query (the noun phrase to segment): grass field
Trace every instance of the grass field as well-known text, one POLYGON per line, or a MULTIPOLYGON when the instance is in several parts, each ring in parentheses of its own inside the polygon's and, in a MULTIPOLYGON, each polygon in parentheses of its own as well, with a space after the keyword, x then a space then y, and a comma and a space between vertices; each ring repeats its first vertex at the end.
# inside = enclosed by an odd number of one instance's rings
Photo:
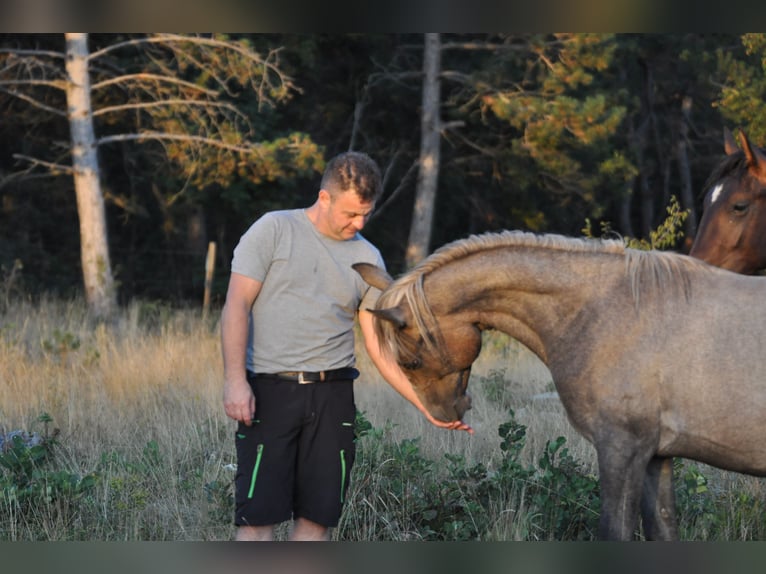
MULTIPOLYGON (((0 317, 0 432, 21 429, 55 438, 51 448, 2 453, 0 472, 0 540, 229 540, 232 536, 233 422, 225 417, 221 402, 221 363, 216 312, 203 321, 198 310, 175 310, 159 303, 133 303, 109 326, 89 321, 83 303, 45 300, 35 303, 15 302, 0 317)), ((379 378, 360 345, 358 365, 363 374, 355 386, 357 407, 363 424, 346 511, 334 537, 339 540, 521 540, 592 539, 598 514, 594 449, 572 430, 553 391, 549 371, 523 347, 497 334, 489 334, 469 383, 474 405, 465 418, 476 434, 443 431, 433 426, 379 378), (503 448, 500 427, 520 433, 503 448), (554 449, 550 442, 563 437, 554 449)), ((689 462, 677 464, 680 514, 683 539, 751 540, 765 538, 763 480, 719 471, 689 462)))

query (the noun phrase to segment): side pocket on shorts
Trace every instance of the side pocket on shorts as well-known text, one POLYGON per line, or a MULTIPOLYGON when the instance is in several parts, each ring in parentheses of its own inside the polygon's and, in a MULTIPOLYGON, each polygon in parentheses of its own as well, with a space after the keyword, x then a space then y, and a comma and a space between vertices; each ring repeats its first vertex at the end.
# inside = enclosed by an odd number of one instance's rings
POLYGON ((345 433, 350 433, 350 442, 348 436, 344 441, 346 444, 345 448, 341 448, 339 461, 341 478, 340 491, 340 501, 343 505, 345 501, 345 495, 349 484, 350 474, 355 458, 355 442, 356 438, 354 430, 354 424, 350 422, 343 422, 341 425, 345 433))
POLYGON ((347 481, 347 472, 346 457, 346 453, 345 449, 341 449, 340 454, 341 476, 340 499, 342 505, 345 501, 345 493, 347 481))
POLYGON ((250 486, 248 492, 247 498, 252 500, 257 477, 259 468, 261 460, 263 455, 264 446, 262 443, 257 445, 256 458, 253 469, 250 482, 250 486))

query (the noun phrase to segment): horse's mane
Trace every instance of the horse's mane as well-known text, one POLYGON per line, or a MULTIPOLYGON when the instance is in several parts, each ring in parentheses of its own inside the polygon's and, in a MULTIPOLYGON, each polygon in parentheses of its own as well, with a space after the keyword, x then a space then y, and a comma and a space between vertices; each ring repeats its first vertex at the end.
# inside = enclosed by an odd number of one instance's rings
POLYGON ((685 301, 689 301, 692 294, 692 270, 708 271, 711 267, 700 260, 684 256, 674 252, 652 250, 648 251, 632 249, 626 249, 626 271, 631 282, 632 294, 635 307, 639 309, 642 293, 667 293, 676 292, 681 294, 685 301))
POLYGON ((706 194, 712 186, 724 178, 733 174, 740 178, 747 170, 747 165, 744 152, 740 150, 725 157, 713 170, 703 186, 700 195, 706 194))
POLYGON ((472 236, 446 245, 438 249, 430 256, 424 260, 409 273, 413 275, 424 275, 454 260, 460 259, 476 252, 505 247, 537 247, 555 250, 575 252, 597 252, 623 253, 626 245, 620 240, 608 240, 566 237, 561 235, 551 234, 536 234, 528 232, 507 230, 499 232, 491 232, 472 236))
MULTIPOLYGON (((621 239, 597 239, 568 237, 552 234, 539 234, 517 231, 503 231, 472 236, 448 244, 438 249, 414 268, 400 277, 389 286, 380 297, 377 304, 378 309, 395 307, 405 300, 409 304, 414 320, 428 350, 439 353, 442 347, 440 334, 436 320, 425 297, 423 286, 425 276, 450 263, 479 252, 500 248, 527 247, 575 253, 604 253, 624 257, 625 269, 630 281, 634 303, 638 307, 641 293, 651 289, 661 293, 673 289, 680 289, 686 299, 690 297, 691 289, 690 268, 708 267, 699 261, 670 252, 629 249, 621 239)), ((404 363, 415 358, 416 352, 401 344, 399 329, 390 321, 377 321, 378 336, 384 349, 404 363)))

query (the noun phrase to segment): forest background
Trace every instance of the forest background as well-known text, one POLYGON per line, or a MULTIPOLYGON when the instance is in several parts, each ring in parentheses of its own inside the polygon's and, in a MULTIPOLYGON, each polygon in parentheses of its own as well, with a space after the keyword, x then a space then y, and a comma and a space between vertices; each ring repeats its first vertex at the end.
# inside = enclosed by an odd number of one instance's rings
POLYGON ((196 305, 202 298, 208 244, 217 243, 212 298, 219 304, 225 292, 232 251, 244 230, 265 211, 307 206, 314 200, 325 160, 349 148, 369 153, 384 171, 385 193, 363 234, 381 249, 390 271, 397 275, 442 244, 471 234, 508 228, 581 236, 585 225, 643 239, 664 219, 674 196, 689 213, 684 237, 675 248, 686 250, 699 218, 704 182, 723 155, 723 128, 743 128, 755 144, 766 141, 766 36, 762 34, 577 34, 394 34, 82 35, 77 56, 74 39, 60 35, 0 34, 0 285, 5 303, 16 294, 70 297, 82 292, 88 233, 99 218, 84 214, 81 164, 96 173, 89 194, 103 212, 105 253, 98 256, 94 270, 108 278, 105 309, 137 299, 196 305), (74 107, 72 61, 85 63, 86 107, 79 120, 74 107), (84 116, 93 132, 74 133, 84 116), (91 150, 93 164, 77 163, 91 150))

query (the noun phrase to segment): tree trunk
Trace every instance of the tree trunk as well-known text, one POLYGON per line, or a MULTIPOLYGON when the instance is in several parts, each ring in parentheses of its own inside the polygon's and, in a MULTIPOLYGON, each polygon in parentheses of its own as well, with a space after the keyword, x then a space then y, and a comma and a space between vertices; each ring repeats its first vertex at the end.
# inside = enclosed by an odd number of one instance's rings
MULTIPOLYGON (((620 200, 619 216, 620 228, 623 236, 631 237, 635 237, 632 218, 632 205, 638 177, 634 176, 626 183, 624 191, 620 200)), ((640 152, 635 148, 637 140, 634 122, 634 118, 630 117, 627 119, 629 145, 633 147, 633 158, 640 170, 641 166, 639 162, 640 152)))
POLYGON ((66 69, 68 77, 66 92, 72 145, 72 164, 80 227, 81 249, 81 259, 86 299, 89 309, 95 316, 105 318, 112 314, 116 306, 116 298, 108 248, 104 200, 100 184, 100 174, 97 155, 97 147, 93 125, 88 67, 87 33, 66 33, 66 69))
POLYGON ((654 93, 653 70, 649 62, 642 61, 643 76, 642 81, 642 104, 641 125, 638 131, 638 141, 637 146, 639 151, 638 162, 640 171, 639 184, 640 212, 641 216, 640 231, 642 237, 648 239, 654 226, 655 200, 655 195, 649 180, 651 175, 654 181, 658 179, 655 173, 658 168, 651 166, 650 162, 645 160, 644 154, 649 147, 648 143, 655 128, 653 117, 654 109, 654 93))
POLYGON ((425 34, 424 58, 423 106, 421 122, 421 139, 420 162, 411 227, 406 254, 406 265, 412 267, 426 257, 429 253, 440 162, 440 132, 441 128, 440 111, 440 90, 441 46, 439 33, 425 34))
POLYGON ((683 208, 689 210, 689 214, 685 222, 685 239, 684 244, 686 252, 690 247, 696 233, 697 218, 695 209, 691 171, 688 155, 687 146, 689 126, 689 115, 691 112, 691 97, 685 96, 682 102, 682 108, 683 116, 679 121, 679 131, 677 147, 677 156, 679 169, 681 180, 681 204, 683 208))
POLYGON ((620 200, 619 211, 620 230, 624 236, 631 237, 635 236, 633 229, 631 214, 632 208, 632 200, 637 178, 633 177, 625 185, 623 194, 620 200))

